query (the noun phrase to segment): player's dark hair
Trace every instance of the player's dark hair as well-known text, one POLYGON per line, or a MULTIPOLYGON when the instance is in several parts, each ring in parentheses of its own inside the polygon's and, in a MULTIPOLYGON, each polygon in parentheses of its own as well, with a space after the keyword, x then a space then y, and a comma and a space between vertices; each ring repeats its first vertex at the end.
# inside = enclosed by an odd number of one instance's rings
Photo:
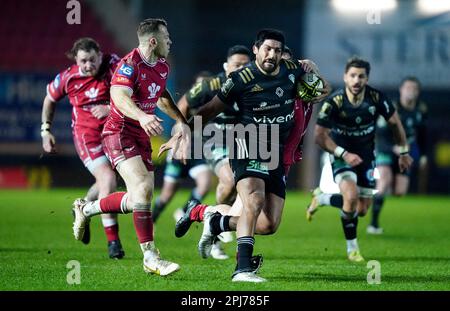
POLYGON ((369 76, 371 67, 369 62, 363 59, 356 56, 354 56, 347 61, 345 68, 345 72, 346 74, 351 67, 360 68, 364 68, 366 71, 367 76, 369 76))
POLYGON ((260 47, 265 40, 274 40, 278 41, 282 43, 282 48, 284 51, 285 45, 285 38, 283 32, 280 31, 275 29, 263 29, 258 32, 254 45, 258 48, 260 47))
POLYGON ((401 81, 400 86, 403 86, 404 83, 408 81, 414 82, 418 85, 419 89, 421 88, 421 84, 418 78, 414 76, 408 76, 404 77, 401 81))
POLYGON ((167 23, 164 19, 160 18, 148 18, 141 22, 138 27, 137 32, 138 37, 140 37, 149 34, 153 34, 159 31, 159 27, 160 25, 165 26, 167 27, 167 23))
POLYGON ((227 59, 232 56, 236 54, 241 54, 246 55, 251 58, 252 56, 250 49, 243 45, 234 45, 228 49, 227 55, 227 59))
POLYGON ((74 60, 79 50, 83 50, 84 51, 89 52, 93 50, 97 53, 101 52, 100 51, 100 46, 94 39, 87 37, 82 37, 84 38, 80 38, 74 42, 73 47, 67 53, 66 51, 66 55, 69 59, 74 60))

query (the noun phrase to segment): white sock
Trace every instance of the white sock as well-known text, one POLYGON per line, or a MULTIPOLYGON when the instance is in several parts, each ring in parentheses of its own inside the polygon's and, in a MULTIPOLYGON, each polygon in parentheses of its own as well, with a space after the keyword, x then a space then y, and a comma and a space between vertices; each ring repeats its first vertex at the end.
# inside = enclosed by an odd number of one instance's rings
POLYGON ((102 212, 100 208, 100 200, 95 200, 97 201, 92 201, 87 203, 83 208, 82 211, 85 216, 90 217, 97 215, 102 214, 102 212))
POLYGON ((102 216, 102 224, 104 228, 113 226, 117 224, 117 219, 113 218, 103 218, 102 216))
POLYGON ((154 241, 148 241, 150 242, 140 243, 140 245, 141 249, 144 255, 144 258, 150 257, 154 257, 155 255, 155 251, 156 249, 154 241))
POLYGON ((356 238, 352 240, 346 240, 347 244, 347 253, 350 253, 351 252, 359 249, 357 241, 357 238, 356 238))
POLYGON ((320 205, 329 205, 331 204, 330 201, 332 194, 323 193, 319 195, 318 194, 317 199, 320 205))

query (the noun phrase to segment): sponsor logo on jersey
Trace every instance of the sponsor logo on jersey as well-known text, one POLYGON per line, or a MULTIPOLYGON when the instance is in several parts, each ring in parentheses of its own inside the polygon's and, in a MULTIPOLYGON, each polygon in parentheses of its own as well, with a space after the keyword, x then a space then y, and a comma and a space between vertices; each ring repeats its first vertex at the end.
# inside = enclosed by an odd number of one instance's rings
POLYGON ((266 123, 270 124, 281 123, 285 123, 291 121, 294 117, 294 111, 291 112, 291 113, 284 116, 277 116, 271 117, 265 116, 257 118, 258 117, 253 117, 253 120, 257 123, 266 123))
POLYGON ((221 91, 224 96, 227 96, 230 90, 234 87, 234 83, 233 83, 232 79, 228 78, 230 79, 225 80, 227 81, 222 85, 221 91))
POLYGON ((261 173, 265 174, 269 174, 267 165, 262 163, 255 160, 250 160, 246 168, 247 171, 252 171, 261 173))
POLYGON ((258 92, 263 91, 263 88, 261 87, 257 84, 249 91, 252 92, 258 92))
POLYGON ((360 124, 362 120, 361 117, 357 116, 359 117, 356 117, 355 122, 358 124, 360 124))
POLYGON ((289 76, 288 76, 290 81, 294 84, 295 82, 295 76, 293 74, 289 74, 289 76))
POLYGON ((374 175, 374 169, 369 169, 368 171, 367 169, 366 176, 369 181, 373 181, 375 180, 374 175))
POLYGON ((374 115, 376 110, 377 109, 373 106, 370 106, 372 107, 368 107, 370 108, 368 109, 371 114, 374 115))
POLYGON ((283 96, 284 92, 284 91, 281 87, 277 87, 276 91, 275 92, 277 96, 281 98, 283 96))
POLYGON ((118 71, 118 74, 120 74, 129 78, 131 78, 132 75, 134 71, 133 67, 129 65, 124 63, 125 64, 122 64, 118 71))
POLYGON ((257 107, 253 108, 253 111, 260 111, 272 109, 280 107, 280 104, 270 105, 266 102, 261 102, 259 107, 257 107))
POLYGON ((94 88, 90 88, 89 90, 85 92, 86 97, 87 97, 92 100, 94 99, 98 96, 99 90, 99 89, 94 88))
POLYGON ((129 83, 131 81, 127 78, 122 76, 118 76, 116 79, 117 82, 129 83))
POLYGON ((145 80, 146 78, 146 74, 144 73, 142 74, 141 75, 141 80, 145 80))
POLYGON ((163 72, 165 73, 160 73, 160 76, 164 79, 166 79, 168 74, 167 72, 163 72))
POLYGON ((374 132, 375 127, 374 126, 370 126, 365 129, 361 130, 349 130, 337 128, 335 130, 337 134, 347 136, 353 137, 352 136, 356 137, 365 136, 370 134, 373 132, 374 132))
POLYGON ((149 98, 148 96, 148 99, 152 99, 156 97, 156 95, 159 91, 161 88, 160 86, 155 83, 153 83, 148 87, 148 91, 150 92, 149 98))
POLYGON ((58 74, 55 78, 53 83, 53 87, 56 89, 59 87, 60 83, 60 74, 58 74))

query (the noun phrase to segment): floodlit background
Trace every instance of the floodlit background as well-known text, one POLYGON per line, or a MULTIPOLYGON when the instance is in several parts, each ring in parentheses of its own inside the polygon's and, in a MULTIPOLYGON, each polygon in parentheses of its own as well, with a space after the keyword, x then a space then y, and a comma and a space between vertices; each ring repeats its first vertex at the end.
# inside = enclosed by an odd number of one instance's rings
MULTIPOLYGON (((0 14, 0 36, 2 44, 0 51, 0 188, 28 188, 87 187, 93 180, 76 155, 71 136, 70 121, 71 107, 67 100, 58 104, 53 130, 56 135, 59 151, 57 156, 43 156, 39 132, 41 108, 46 84, 59 72, 71 63, 64 55, 76 39, 83 36, 93 37, 100 43, 104 52, 113 52, 122 56, 138 45, 135 30, 140 20, 149 17, 162 17, 167 20, 173 43, 169 60, 172 66, 169 87, 177 100, 189 87, 195 74, 203 70, 220 73, 228 46, 239 44, 251 45, 258 29, 266 27, 279 28, 285 32, 288 44, 293 50, 297 58, 310 58, 318 64, 323 75, 336 87, 342 86, 343 67, 347 58, 356 54, 368 59, 373 67, 369 84, 384 91, 394 100, 398 95, 398 84, 403 76, 416 75, 423 84, 422 100, 427 101, 429 109, 428 154, 429 163, 428 168, 415 173, 411 190, 415 192, 448 194, 450 189, 450 26, 450 1, 417 0, 405 1, 396 0, 372 1, 355 0, 265 1, 227 1, 193 0, 188 1, 100 0, 68 1, 64 0, 2 0, 0 14), (79 21, 74 11, 78 2, 80 8, 79 21)), ((304 162, 291 172, 289 188, 308 190, 317 185, 321 174, 319 150, 313 143, 310 129, 306 145, 304 162)), ((161 183, 161 169, 157 169, 157 188, 161 183)), ((170 121, 166 120, 166 135, 170 133, 170 121)), ((155 139, 155 150, 161 140, 155 139)))

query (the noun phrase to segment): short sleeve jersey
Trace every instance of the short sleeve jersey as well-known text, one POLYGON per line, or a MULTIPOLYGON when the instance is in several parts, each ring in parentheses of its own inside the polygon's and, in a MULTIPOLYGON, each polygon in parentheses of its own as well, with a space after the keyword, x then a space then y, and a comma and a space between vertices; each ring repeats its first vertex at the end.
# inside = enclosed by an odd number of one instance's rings
MULTIPOLYGON (((141 54, 138 48, 136 48, 122 59, 119 63, 111 81, 111 87, 123 87, 129 89, 132 94, 131 98, 141 110, 148 114, 154 114, 158 100, 165 90, 169 72, 169 65, 163 57, 152 63, 148 62, 141 54)), ((116 103, 111 98, 111 111, 105 126, 104 133, 121 131, 125 129, 134 134, 142 136, 146 135, 144 130, 140 126, 139 122, 126 116, 116 107, 116 103)))
POLYGON ((317 124, 324 127, 331 129, 331 138, 340 146, 351 152, 361 155, 366 155, 373 156, 374 148, 376 121, 380 115, 387 120, 394 114, 395 108, 386 96, 381 92, 369 86, 366 86, 364 98, 361 104, 357 106, 352 105, 349 100, 344 89, 339 89, 336 91, 325 100, 318 115, 317 124))
MULTIPOLYGON (((227 79, 225 73, 221 73, 209 79, 204 79, 204 80, 195 84, 186 94, 186 98, 190 108, 196 110, 208 102, 217 94, 221 87, 227 79)), ((220 114, 214 119, 211 122, 218 124, 233 124, 236 122, 239 112, 238 108, 236 104, 232 106, 227 106, 226 110, 220 114)))
POLYGON ((254 61, 245 67, 235 72, 231 73, 229 77, 223 85, 217 95, 225 104, 231 107, 236 103, 239 109, 237 121, 245 126, 250 125, 255 125, 258 132, 258 138, 259 142, 267 142, 273 145, 279 145, 281 150, 285 143, 292 127, 294 123, 294 106, 296 95, 296 87, 297 83, 304 72, 298 63, 286 60, 281 60, 278 74, 273 76, 265 74, 259 69, 254 61), (260 136, 262 127, 259 125, 266 125, 268 130, 266 138, 260 136), (278 141, 273 141, 271 132, 276 129, 273 127, 278 127, 278 136, 274 138, 278 141))
POLYGON ((91 109, 97 105, 104 104, 110 105, 110 81, 120 59, 118 56, 114 55, 104 55, 98 72, 96 76, 85 76, 78 65, 74 65, 59 73, 47 86, 47 94, 53 102, 58 102, 66 96, 73 107, 72 112, 72 126, 77 127, 84 127, 98 129, 102 128, 106 118, 98 119, 91 113, 91 109))
MULTIPOLYGON (((427 105, 423 102, 419 102, 413 110, 407 110, 397 102, 393 102, 396 108, 404 128, 407 139, 409 145, 416 143, 417 138, 417 134, 418 128, 424 126, 427 119, 427 105)), ((395 143, 393 137, 392 131, 388 126, 385 120, 380 117, 377 122, 376 141, 376 147, 378 151, 387 153, 392 151, 392 149, 395 143)))

